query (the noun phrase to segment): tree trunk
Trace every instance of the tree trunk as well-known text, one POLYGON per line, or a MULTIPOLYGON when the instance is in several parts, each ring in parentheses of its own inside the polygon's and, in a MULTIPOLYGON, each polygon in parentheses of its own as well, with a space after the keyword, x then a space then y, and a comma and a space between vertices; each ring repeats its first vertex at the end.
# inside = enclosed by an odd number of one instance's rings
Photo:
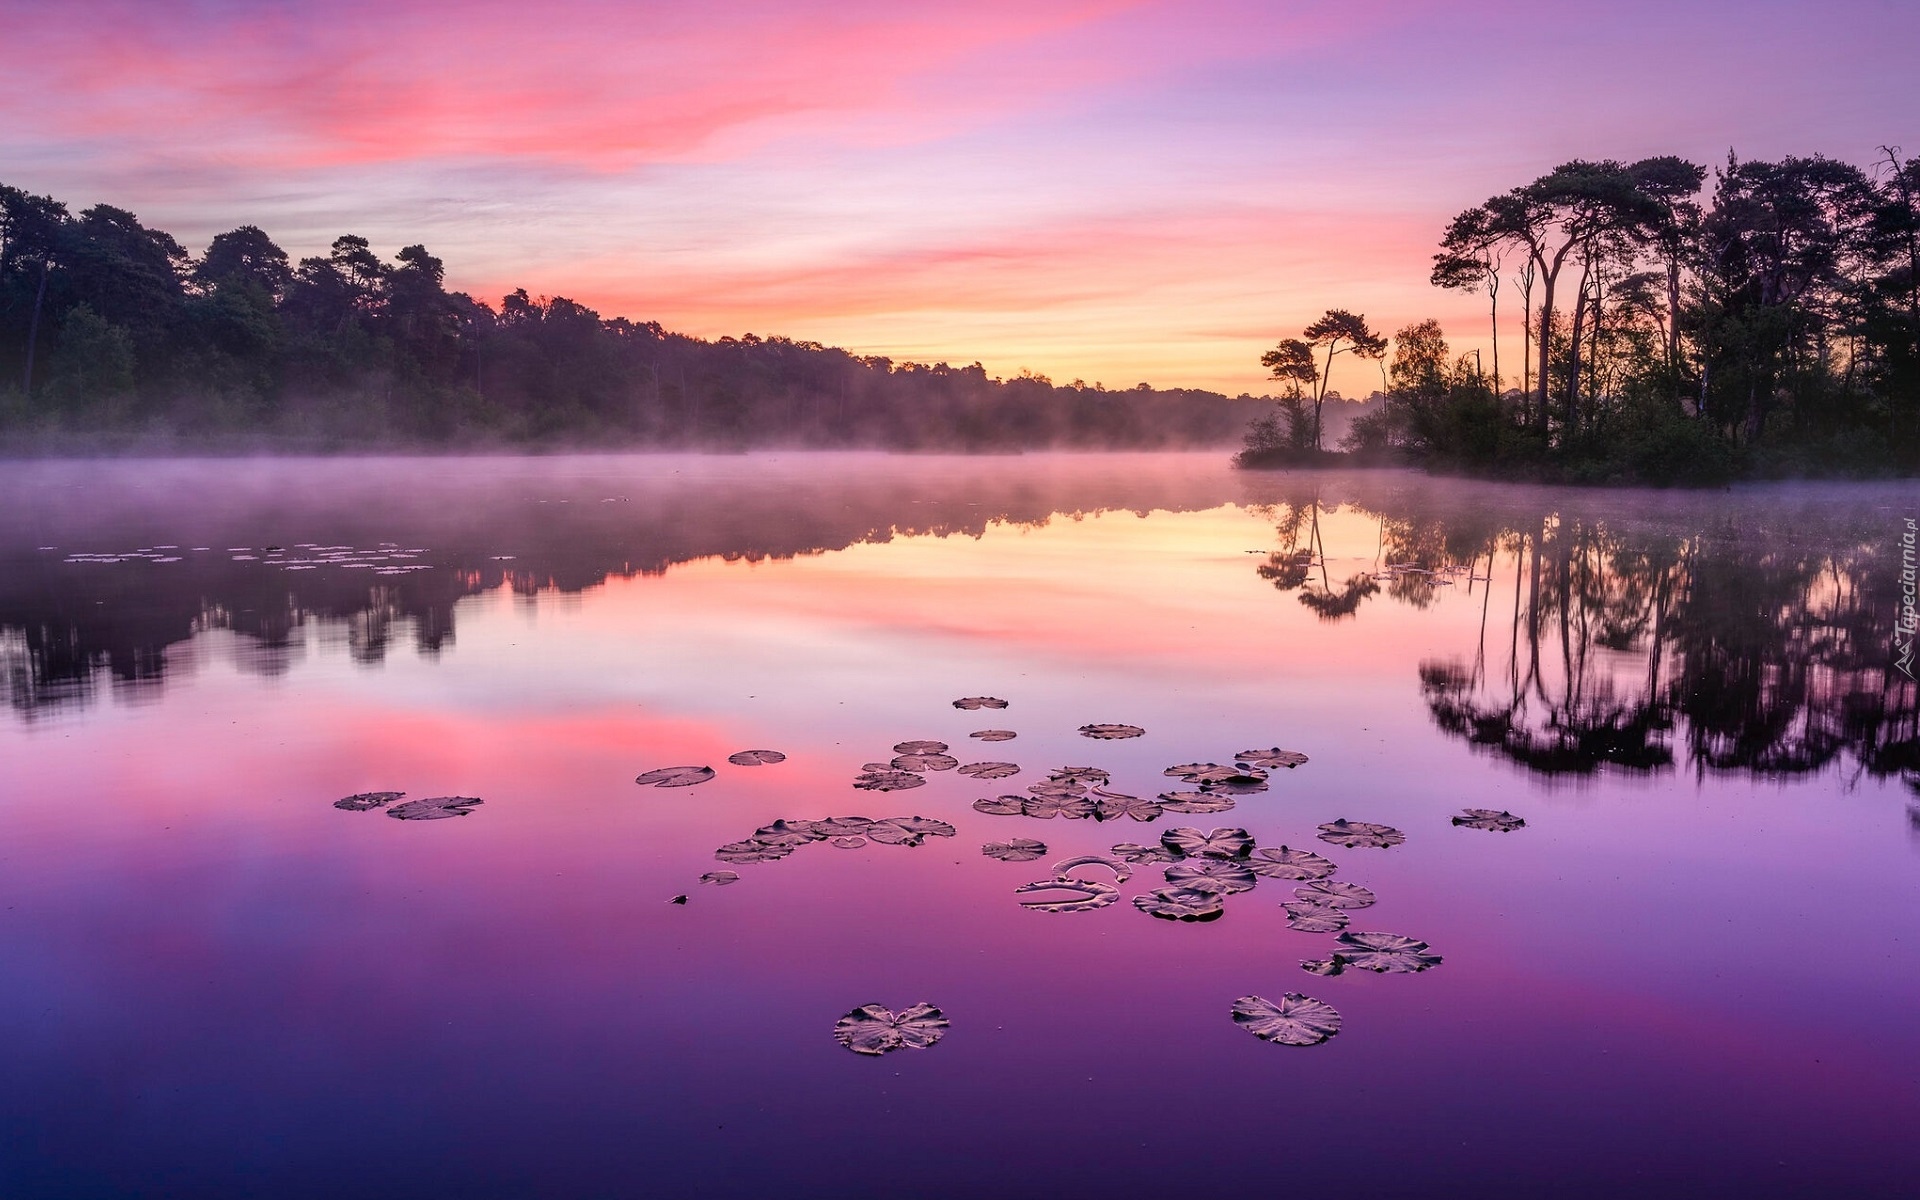
POLYGON ((1579 390, 1581 381, 1583 350, 1582 341, 1588 297, 1590 265, 1583 261, 1581 281, 1576 296, 1576 305, 1570 332, 1568 376, 1566 384, 1563 444, 1572 439, 1577 428, 1579 390))
POLYGON ((1499 346, 1498 339, 1497 296, 1499 283, 1498 276, 1494 275, 1489 289, 1494 386, 1493 391, 1497 397, 1500 392, 1499 346))
POLYGON ((1536 393, 1536 408, 1534 419, 1537 432, 1544 438, 1548 431, 1548 415, 1550 370, 1551 326, 1557 272, 1549 273, 1542 269, 1543 299, 1540 311, 1538 343, 1541 347, 1540 368, 1536 393))

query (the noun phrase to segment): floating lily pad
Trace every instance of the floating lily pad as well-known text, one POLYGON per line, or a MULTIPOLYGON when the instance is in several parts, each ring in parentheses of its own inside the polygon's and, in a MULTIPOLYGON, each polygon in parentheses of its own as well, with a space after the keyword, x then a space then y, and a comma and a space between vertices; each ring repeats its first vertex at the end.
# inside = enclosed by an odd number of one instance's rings
POLYGON ((725 845, 716 850, 715 857, 720 861, 737 865, 747 865, 775 861, 790 855, 798 844, 774 845, 749 839, 725 845))
POLYGON ((1046 780, 1028 786, 1027 790, 1037 796, 1077 797, 1086 795, 1089 789, 1085 785, 1076 782, 1059 780, 1046 780))
POLYGON ((1180 862, 1180 856, 1175 852, 1159 844, 1147 845, 1128 843, 1122 843, 1112 846, 1111 851, 1116 857, 1133 864, 1160 862, 1180 862))
POLYGON ((1491 831, 1509 832, 1525 827, 1525 820, 1505 811, 1476 808, 1465 808, 1462 815, 1451 818, 1453 825, 1491 831))
POLYGON ((1004 842, 993 842, 983 845, 982 852, 985 856, 1002 861, 1015 862, 1032 861, 1045 855, 1048 849, 1045 843, 1036 840, 1023 838, 1014 838, 1004 842))
POLYGON ((995 779, 1008 777, 1017 774, 1020 769, 1016 764, 1004 762, 977 762, 962 765, 957 768, 958 773, 964 776, 981 779, 995 779))
POLYGON ((1247 891, 1256 887, 1257 877, 1240 862, 1222 858, 1198 858, 1184 861, 1168 867, 1165 873, 1166 881, 1171 885, 1195 890, 1234 893, 1247 891))
POLYGON ((1187 857, 1242 858, 1247 856, 1253 845, 1250 835, 1243 829, 1217 828, 1205 833, 1190 827, 1177 827, 1164 831, 1161 838, 1162 845, 1187 857))
POLYGON ((1430 953, 1429 943, 1403 935, 1374 932, 1346 932, 1336 939, 1334 955, 1347 966, 1382 973, 1408 973, 1424 971, 1443 962, 1441 956, 1430 953))
POLYGON ((1224 912, 1223 893, 1181 887, 1168 887, 1135 897, 1133 902, 1137 908, 1157 918, 1189 922, 1202 922, 1218 919, 1224 912))
POLYGON ((1386 848, 1403 843, 1406 837, 1401 831, 1389 826, 1374 823, 1349 821, 1344 818, 1320 825, 1319 840, 1349 848, 1386 848))
POLYGON ((1143 822, 1150 822, 1158 819, 1163 811, 1158 803, 1096 787, 1091 792, 1090 799, 1093 805, 1093 817, 1097 822, 1125 818, 1143 822))
POLYGON ((1024 805, 1027 798, 1016 795, 1003 795, 998 797, 976 799, 972 806, 976 811, 989 815, 1012 816, 1024 815, 1024 805))
POLYGON ((943 821, 917 816, 888 818, 874 821, 865 828, 865 836, 874 842, 891 845, 919 846, 927 836, 952 837, 956 835, 955 827, 943 821))
POLYGON ((1286 750, 1276 747, 1265 750, 1249 750, 1240 752, 1234 756, 1237 762, 1268 768, 1294 768, 1309 761, 1308 756, 1299 752, 1286 750))
POLYGON ((1295 889, 1294 896, 1301 902, 1339 909, 1358 909, 1372 906, 1376 901, 1376 896, 1372 891, 1358 884, 1335 880, 1319 880, 1303 884, 1295 889))
POLYGON ((1235 807, 1236 801, 1232 795, 1212 792, 1188 791, 1163 793, 1157 801, 1164 810, 1188 814, 1209 814, 1230 811, 1235 807))
POLYGON ((1217 777, 1211 777, 1198 781, 1202 790, 1231 795, 1253 794, 1267 791, 1269 787, 1265 773, 1254 767, 1247 772, 1217 777))
POLYGON ((809 823, 820 836, 827 838, 851 836, 862 836, 875 821, 871 818, 860 816, 842 816, 826 818, 809 823))
POLYGON ((1323 959, 1302 960, 1300 964, 1303 970, 1311 974, 1322 976, 1338 976, 1344 969, 1345 961, 1335 954, 1323 959))
POLYGON ((1278 847, 1265 847, 1254 850, 1247 864, 1256 874, 1269 878, 1299 880, 1321 879, 1333 874, 1337 868, 1333 862, 1312 851, 1295 849, 1283 845, 1278 847))
POLYGON ((746 766, 770 765, 784 762, 787 756, 782 752, 770 750, 744 750, 730 755, 727 761, 733 765, 746 766))
POLYGON ((404 797, 405 792, 373 792, 356 794, 342 798, 333 802, 333 808, 348 811, 367 811, 382 807, 404 797))
POLYGON ((781 819, 755 830, 751 840, 767 845, 796 847, 814 841, 823 840, 830 835, 820 829, 816 822, 802 821, 791 822, 781 819))
POLYGON ((853 787, 864 790, 882 791, 904 790, 922 786, 927 782, 924 776, 907 771, 895 769, 864 772, 854 780, 853 787))
POLYGON ((738 873, 728 870, 717 870, 704 873, 700 877, 700 882, 720 886, 725 886, 737 882, 740 877, 738 873))
POLYGON ((1016 739, 1017 735, 1015 731, 991 729, 972 732, 969 737, 988 742, 998 742, 1016 739))
POLYGON ((1017 895, 1028 894, 1055 893, 1052 899, 1020 901, 1022 907, 1041 912, 1080 912, 1103 908, 1116 902, 1119 897, 1118 888, 1103 882, 1076 878, 1056 878, 1025 884, 1014 890, 1017 895))
POLYGON ((862 847, 867 844, 867 840, 864 836, 854 835, 844 835, 830 838, 828 843, 837 849, 853 849, 862 847))
POLYGON ((1245 996, 1235 1001, 1232 1009, 1233 1021, 1264 1041, 1288 1046, 1309 1046, 1323 1043, 1338 1033, 1342 1022, 1339 1012, 1324 1002, 1296 993, 1286 993, 1277 1004, 1257 996, 1245 996))
POLYGON ((388 816, 401 820, 434 820, 468 815, 484 801, 478 797, 441 796, 408 801, 394 805, 386 810, 388 816))
POLYGON ((896 757, 891 761, 890 766, 893 770, 915 772, 951 770, 958 766, 958 759, 943 753, 922 753, 920 754, 903 754, 896 757))
POLYGON ((1095 810, 1093 801, 1085 796, 1053 794, 1032 796, 1023 802, 1023 815, 1039 819, 1051 819, 1057 816, 1069 820, 1083 819, 1092 816, 1095 810))
POLYGON ((1006 700, 993 697, 965 697, 952 702, 955 708, 965 710, 992 709, 1003 709, 1009 706, 1006 700))
POLYGON ((1099 855, 1082 855, 1067 859, 1055 864, 1053 870, 1056 878, 1067 878, 1070 871, 1083 866, 1097 866, 1113 871, 1117 881, 1123 883, 1130 879, 1133 873, 1130 867, 1118 860, 1099 855))
POLYGON ((1064 766, 1049 772, 1048 779, 1055 782, 1104 785, 1110 782, 1110 774, 1102 768, 1087 766, 1064 766))
POLYGON ((651 770, 636 777, 635 783, 646 786, 673 787, 690 786, 706 782, 716 777, 714 770, 707 766, 675 766, 651 770))
POLYGON ((1190 779, 1191 774, 1219 769, 1220 764, 1196 762, 1176 765, 1165 769, 1162 775, 1172 778, 1190 779))
POLYGON ((860 769, 863 774, 888 771, 893 769, 890 761, 870 762, 863 764, 860 769))
POLYGON ((1281 905, 1288 916, 1288 928, 1298 931, 1314 933, 1332 933, 1345 929, 1350 922, 1350 914, 1345 911, 1311 903, 1294 902, 1281 905))
POLYGON ((930 740, 911 740, 895 744, 894 752, 901 755, 940 754, 949 750, 948 743, 930 740))
POLYGON ((1091 724, 1080 727, 1078 731, 1082 736, 1099 740, 1116 740, 1136 738, 1144 735, 1145 730, 1137 726, 1122 724, 1091 724))
POLYGON ((924 1049, 936 1043, 948 1031, 949 1023, 940 1009, 928 1003, 920 1003, 896 1013, 878 1004, 863 1005, 839 1019, 834 1028, 834 1038, 854 1053, 875 1056, 902 1049, 924 1049))

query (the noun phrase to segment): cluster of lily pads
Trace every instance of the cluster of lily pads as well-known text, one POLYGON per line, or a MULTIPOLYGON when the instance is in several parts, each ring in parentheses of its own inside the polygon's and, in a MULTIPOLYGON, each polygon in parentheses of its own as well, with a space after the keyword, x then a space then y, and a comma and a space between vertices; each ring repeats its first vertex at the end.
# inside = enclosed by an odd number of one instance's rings
MULTIPOLYGON (((846 816, 809 820, 777 820, 758 829, 747 838, 718 848, 714 856, 722 862, 737 865, 770 862, 784 858, 803 845, 822 841, 841 849, 856 849, 871 843, 886 845, 919 846, 929 837, 955 837, 956 829, 946 822, 919 816, 877 818, 846 816)), ((733 880, 705 880, 709 882, 729 882, 733 880)))
POLYGON ((384 808, 389 817, 402 820, 434 820, 468 815, 484 802, 480 797, 440 796, 402 801, 406 793, 397 791, 384 791, 353 794, 334 801, 332 806, 343 811, 366 812, 384 808))

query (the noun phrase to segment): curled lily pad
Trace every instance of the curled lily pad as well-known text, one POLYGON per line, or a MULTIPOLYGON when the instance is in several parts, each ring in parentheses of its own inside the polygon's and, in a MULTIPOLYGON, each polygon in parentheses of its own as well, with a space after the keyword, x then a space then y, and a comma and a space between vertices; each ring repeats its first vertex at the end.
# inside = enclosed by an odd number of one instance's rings
POLYGON ((1015 731, 991 729, 976 731, 968 735, 972 738, 988 742, 997 742, 1016 739, 1017 735, 1015 731))
POLYGON ((775 845, 749 839, 725 845, 716 850, 715 857, 720 861, 737 865, 746 865, 776 861, 792 853, 798 844, 775 845))
POLYGON ((851 835, 837 836, 829 839, 829 844, 838 849, 853 849, 862 847, 867 844, 867 839, 863 836, 851 835))
POLYGON ((842 816, 826 818, 809 823, 820 836, 827 838, 854 836, 862 836, 873 823, 873 819, 862 816, 842 816))
POLYGON ((691 786, 709 781, 715 777, 715 771, 709 766, 675 766, 651 770, 638 776, 634 782, 643 786, 676 787, 691 786))
POLYGON ((1078 731, 1081 736, 1099 740, 1115 740, 1136 738, 1144 735, 1145 730, 1137 726, 1122 724, 1091 724, 1080 727, 1078 731))
POLYGON ((903 754, 894 758, 889 765, 893 770, 915 772, 951 770, 958 766, 958 759, 943 753, 924 753, 922 754, 903 754))
POLYGON ((976 811, 989 815, 1016 816, 1023 815, 1026 797, 1015 795, 1003 795, 998 797, 976 799, 972 806, 976 811))
POLYGON ((949 750, 948 743, 932 740, 909 740, 894 745, 894 752, 901 755, 940 754, 949 750))
POLYGON ((1049 773, 1048 779, 1053 782, 1104 785, 1110 782, 1110 774, 1102 768, 1087 766, 1066 766, 1055 769, 1049 773))
POLYGON ((782 845, 795 847, 814 841, 823 840, 830 835, 818 827, 818 823, 806 821, 789 821, 781 819, 755 830, 751 840, 769 845, 782 845))
POLYGON ((1302 960, 1300 964, 1303 970, 1311 974, 1322 976, 1337 976, 1344 971, 1345 961, 1337 955, 1331 955, 1326 958, 1302 960))
POLYGON ((1069 820, 1083 819, 1092 816, 1095 810, 1093 801, 1085 796, 1053 794, 1032 796, 1023 802, 1023 812, 1026 816, 1041 819, 1051 819, 1057 816, 1069 820))
POLYGON ((1090 797, 1094 810, 1092 815, 1096 821, 1117 820, 1123 817, 1142 822, 1150 822, 1158 819, 1162 812, 1161 806, 1155 802, 1106 790, 1097 787, 1092 790, 1090 797))
POLYGON ((478 797, 441 796, 408 801, 394 805, 386 810, 388 816, 401 820, 434 820, 468 815, 484 801, 478 797))
POLYGON ((1062 860, 1053 867, 1055 878, 1067 878, 1069 872, 1077 868, 1087 866, 1096 866, 1106 868, 1114 873, 1118 882, 1124 883, 1131 878, 1132 869, 1120 861, 1100 855, 1082 855, 1062 860))
POLYGON ((1180 764, 1166 768, 1163 772, 1164 776, 1172 778, 1190 779, 1191 775, 1219 769, 1219 764, 1194 762, 1195 763, 1180 764))
POLYGON ((1319 880, 1306 883, 1295 889, 1294 895, 1300 902, 1338 909, 1357 909, 1372 906, 1376 901, 1376 896, 1372 891, 1358 884, 1335 880, 1319 880))
POLYGON ((1055 796, 1074 797, 1087 795, 1088 789, 1084 784, 1072 781, 1046 780, 1028 786, 1027 790, 1037 796, 1055 796))
POLYGON ((1217 828, 1205 833, 1190 827, 1177 827, 1164 831, 1161 838, 1162 845, 1187 857, 1243 858, 1248 855, 1253 845, 1251 837, 1244 829, 1217 828))
POLYGON ((1311 903, 1294 902, 1281 906, 1288 915, 1288 928, 1298 931, 1314 933, 1334 933, 1346 928, 1350 920, 1350 914, 1346 911, 1311 903))
POLYGON ((1036 840, 1023 838, 1014 838, 1004 842, 991 842, 982 846, 982 852, 985 856, 1002 861, 1015 862, 1032 861, 1047 854, 1047 844, 1036 840))
POLYGON ((1130 843, 1121 843, 1113 846, 1110 851, 1117 857, 1127 862, 1136 864, 1180 861, 1180 856, 1174 852, 1159 844, 1145 845, 1130 843))
POLYGON ((943 821, 917 816, 888 818, 874 821, 865 828, 865 836, 874 842, 891 845, 919 846, 927 836, 952 837, 956 835, 955 827, 943 821))
POLYGON ((864 790, 883 791, 904 790, 922 786, 927 782, 924 776, 903 770, 889 769, 863 773, 854 780, 853 787, 864 790))
POLYGON ((1341 1015, 1330 1005, 1298 993, 1285 993, 1277 1004, 1257 996, 1245 996, 1235 1001, 1232 1009, 1233 1021, 1264 1041, 1289 1046, 1310 1046, 1325 1042, 1340 1031, 1341 1015))
POLYGON ((1211 776, 1198 782, 1203 790, 1232 795, 1251 794, 1268 791, 1269 786, 1265 773, 1254 767, 1248 771, 1219 776, 1211 776))
POLYGON ((877 1056, 901 1049, 924 1049, 936 1043, 948 1031, 949 1023, 940 1009, 928 1003, 920 1003, 896 1013, 878 1004, 863 1005, 839 1019, 834 1028, 834 1037, 842 1045, 857 1054, 877 1056))
POLYGON ((1382 973, 1409 973, 1423 971, 1441 963, 1441 956, 1430 953, 1429 943, 1403 935, 1373 932, 1346 932, 1336 939, 1334 954, 1347 966, 1382 973))
POLYGON ((1251 750, 1243 751, 1235 755, 1236 762, 1269 768, 1294 768, 1309 761, 1308 755, 1275 747, 1267 750, 1251 750))
POLYGON ((1116 886, 1097 881, 1070 877, 1044 880, 1025 884, 1014 890, 1016 895, 1051 893, 1051 899, 1025 900, 1020 902, 1022 907, 1041 912, 1080 912, 1103 908, 1116 902, 1120 896, 1116 886))
POLYGON ((363 793, 347 796, 333 802, 333 808, 348 811, 367 811, 382 807, 404 797, 404 792, 391 791, 363 793))
POLYGON ((1454 816, 1451 820, 1453 825, 1491 831, 1510 832, 1525 826, 1525 820, 1505 811, 1476 808, 1465 808, 1462 815, 1454 816))
POLYGON ((1223 893, 1181 887, 1166 887, 1133 898, 1136 908, 1157 918, 1189 922, 1202 922, 1218 919, 1224 912, 1223 893))
POLYGON ((1198 858, 1184 861, 1168 867, 1164 876, 1170 885, 1196 890, 1232 893, 1248 891, 1256 887, 1257 877, 1240 862, 1221 858, 1198 858))
POLYGON ((1367 822, 1354 822, 1343 818, 1320 825, 1319 840, 1350 848, 1386 848, 1404 843, 1406 837, 1401 831, 1386 825, 1367 822))
POLYGON ((980 779, 995 779, 1008 777, 1017 774, 1020 769, 1016 764, 1004 762, 978 762, 961 765, 956 769, 960 775, 980 779))
POLYGON ((1266 774, 1257 767, 1195 762, 1168 767, 1163 773, 1167 777, 1179 778, 1196 785, 1205 786, 1245 776, 1264 779, 1266 774))
POLYGON ((746 766, 770 765, 784 762, 787 755, 778 751, 758 749, 740 751, 729 756, 727 761, 733 765, 746 766))
POLYGON ((1333 862, 1312 851, 1295 849, 1283 845, 1278 847, 1264 847, 1254 850, 1246 865, 1257 874, 1269 878, 1300 880, 1320 879, 1332 875, 1337 868, 1333 862))
POLYGON ((726 886, 738 881, 740 877, 736 872, 728 870, 708 871, 700 876, 700 882, 720 886, 726 886))
POLYGON ((952 702, 955 708, 965 710, 992 709, 1003 709, 1008 707, 1008 702, 1003 699, 992 697, 980 697, 965 697, 952 702))
POLYGON ((1162 793, 1157 801, 1164 810, 1189 814, 1209 814, 1230 811, 1237 803, 1231 794, 1197 791, 1162 793))

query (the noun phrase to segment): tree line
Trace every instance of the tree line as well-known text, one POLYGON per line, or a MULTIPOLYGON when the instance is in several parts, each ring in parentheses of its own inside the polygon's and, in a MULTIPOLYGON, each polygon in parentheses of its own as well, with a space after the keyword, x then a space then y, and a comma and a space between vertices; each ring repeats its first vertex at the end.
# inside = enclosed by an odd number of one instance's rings
POLYGON ((1343 447, 1350 452, 1498 475, 1578 481, 1715 482, 1741 476, 1906 472, 1920 467, 1920 164, 1886 146, 1870 170, 1820 156, 1745 162, 1730 153, 1705 197, 1706 168, 1670 155, 1629 163, 1577 160, 1462 212, 1444 229, 1431 271, 1433 285, 1485 294, 1489 312, 1492 358, 1454 356, 1437 321, 1416 321, 1386 339, 1358 315, 1337 308, 1261 359, 1285 389, 1274 410, 1250 429, 1241 461, 1249 466, 1295 463, 1323 456, 1318 417, 1333 359, 1343 352, 1382 363, 1384 406, 1356 422, 1343 447), (1501 367, 1501 298, 1519 306, 1519 370, 1501 367))
POLYGON ((994 379, 980 366, 901 362, 780 336, 700 339, 624 318, 607 318, 574 300, 513 292, 494 305, 445 287, 443 262, 418 244, 384 261, 363 236, 341 235, 325 255, 296 259, 251 224, 217 235, 199 256, 126 210, 101 203, 74 214, 59 200, 0 185, 0 437, 10 444, 59 446, 160 435, 214 443, 233 438, 302 447, 401 445, 574 444, 678 447, 771 445, 996 450, 1054 447, 1147 449, 1229 445, 1241 434, 1253 399, 1200 390, 1056 383, 1037 373, 994 379))

